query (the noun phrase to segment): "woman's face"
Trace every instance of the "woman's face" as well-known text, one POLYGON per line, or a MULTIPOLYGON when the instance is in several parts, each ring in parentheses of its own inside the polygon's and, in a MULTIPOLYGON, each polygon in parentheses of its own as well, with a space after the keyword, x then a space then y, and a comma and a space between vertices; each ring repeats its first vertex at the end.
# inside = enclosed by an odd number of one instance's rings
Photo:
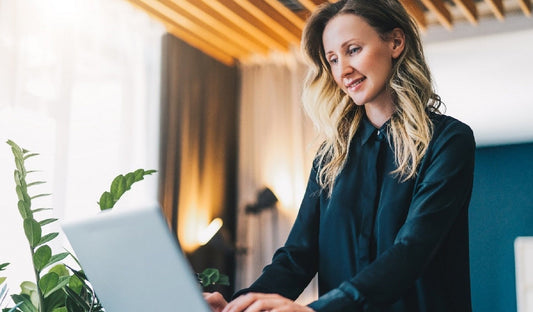
POLYGON ((348 94, 357 105, 373 104, 384 105, 392 105, 391 95, 385 90, 391 71, 393 58, 398 57, 403 48, 403 44, 398 48, 393 36, 388 40, 383 40, 377 32, 362 18, 353 14, 341 14, 336 16, 328 22, 324 30, 322 38, 326 59, 330 66, 332 75, 338 86, 348 94))

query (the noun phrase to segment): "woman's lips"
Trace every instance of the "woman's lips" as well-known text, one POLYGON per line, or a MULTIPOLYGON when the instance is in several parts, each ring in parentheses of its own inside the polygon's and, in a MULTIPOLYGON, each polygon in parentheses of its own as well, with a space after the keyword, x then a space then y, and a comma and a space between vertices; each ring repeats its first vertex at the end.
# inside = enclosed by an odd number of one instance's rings
POLYGON ((366 77, 360 77, 362 78, 352 80, 345 84, 346 88, 352 91, 356 90, 359 85, 365 80, 366 80, 366 77))

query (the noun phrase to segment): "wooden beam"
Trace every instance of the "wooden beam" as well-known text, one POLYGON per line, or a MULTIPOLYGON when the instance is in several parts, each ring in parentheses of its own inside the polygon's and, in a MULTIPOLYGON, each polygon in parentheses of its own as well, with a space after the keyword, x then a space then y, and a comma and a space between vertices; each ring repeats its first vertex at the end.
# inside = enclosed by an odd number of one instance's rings
POLYGON ((504 20, 504 9, 502 0, 485 0, 487 4, 488 4, 496 18, 502 21, 504 20))
POLYGON ((453 0, 457 7, 460 8, 463 13, 467 19, 471 24, 476 25, 478 24, 478 17, 479 17, 478 13, 477 8, 473 0, 453 0))
POLYGON ((427 23, 425 15, 422 8, 415 1, 411 0, 400 0, 400 2, 406 10, 407 11, 409 15, 411 15, 418 25, 420 29, 425 30, 427 29, 427 23))
POLYGON ((173 21, 175 25, 179 25, 183 30, 187 31, 203 40, 212 44, 228 54, 238 58, 248 54, 247 51, 237 46, 229 44, 227 40, 193 22, 193 21, 175 11, 160 1, 154 0, 137 0, 159 12, 173 21))
POLYGON ((285 27, 281 25, 275 20, 268 15, 258 7, 251 3, 250 0, 234 0, 235 4, 236 3, 242 8, 264 24, 268 26, 272 31, 276 33, 287 41, 291 43, 297 43, 300 38, 294 34, 288 31, 285 27))
MULTIPOLYGON (((228 27, 239 33, 249 41, 252 41, 256 45, 258 45, 263 48, 260 51, 264 50, 269 51, 270 47, 268 43, 253 35, 250 32, 244 31, 241 28, 237 27, 233 20, 229 19, 226 15, 222 14, 214 9, 203 1, 195 0, 185 0, 190 3, 194 3, 194 5, 200 10, 204 12, 208 15, 219 21, 224 24, 228 27)), ((182 1, 178 0, 176 1, 182 1)))
POLYGON ((434 13, 441 24, 441 25, 450 30, 452 27, 453 22, 452 19, 451 14, 444 4, 442 0, 421 0, 421 2, 425 5, 427 9, 434 13))
POLYGON ((532 9, 531 0, 519 0, 519 4, 522 10, 527 17, 530 17, 532 12, 532 9))
MULTIPOLYGON (((242 35, 240 31, 234 29, 228 26, 224 23, 210 15, 207 12, 200 9, 189 1, 187 0, 170 0, 171 5, 170 6, 180 14, 182 14, 196 23, 201 25, 207 30, 217 34, 220 37, 224 37, 230 43, 237 46, 242 49, 246 50, 248 54, 254 52, 267 53, 268 49, 265 45, 260 45, 242 35)), ((170 2, 167 0, 159 0, 165 3, 170 2)))
POLYGON ((310 0, 298 0, 299 3, 310 12, 312 12, 317 8, 317 4, 310 0))
POLYGON ((271 6, 274 9, 281 15, 283 16, 294 25, 301 31, 304 29, 305 25, 305 21, 303 20, 297 15, 285 6, 278 0, 255 0, 255 2, 264 2, 271 6))
POLYGON ((274 39, 234 12, 224 5, 218 0, 197 0, 203 2, 224 16, 239 29, 244 32, 247 32, 259 40, 264 42, 273 49, 277 49, 283 51, 287 51, 288 47, 284 46, 278 41, 274 39))
POLYGON ((139 0, 127 0, 135 7, 146 13, 155 20, 161 22, 165 27, 168 32, 195 48, 226 65, 231 66, 235 65, 235 57, 227 54, 212 44, 204 41, 187 31, 181 28, 181 26, 177 25, 166 16, 155 10, 144 2, 139 0))

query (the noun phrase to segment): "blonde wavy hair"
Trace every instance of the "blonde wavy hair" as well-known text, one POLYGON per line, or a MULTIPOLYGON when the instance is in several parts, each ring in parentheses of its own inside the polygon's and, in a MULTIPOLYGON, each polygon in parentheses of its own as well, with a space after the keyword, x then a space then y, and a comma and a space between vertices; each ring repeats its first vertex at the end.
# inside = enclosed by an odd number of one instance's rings
POLYGON ((364 114, 364 107, 358 106, 336 84, 325 56, 322 37, 325 26, 332 18, 340 14, 354 14, 362 18, 380 34, 384 41, 393 29, 400 28, 405 32, 405 48, 399 57, 393 61, 391 73, 387 87, 394 101, 395 109, 390 121, 389 134, 392 139, 397 168, 390 174, 400 175, 402 181, 415 177, 418 166, 427 149, 432 136, 432 124, 429 118, 429 112, 437 112, 441 104, 440 98, 434 91, 430 72, 425 60, 419 33, 416 24, 397 0, 343 0, 319 7, 310 17, 303 33, 302 48, 310 67, 304 85, 302 100, 306 111, 321 135, 323 142, 318 152, 318 183, 331 194, 335 179, 345 164, 351 139, 357 130, 364 114))

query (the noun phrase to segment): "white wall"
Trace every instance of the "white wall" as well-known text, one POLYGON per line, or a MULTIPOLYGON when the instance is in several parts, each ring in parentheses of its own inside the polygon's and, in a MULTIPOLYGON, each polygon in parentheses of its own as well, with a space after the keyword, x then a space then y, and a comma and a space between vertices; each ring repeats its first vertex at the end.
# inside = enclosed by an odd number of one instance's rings
POLYGON ((533 141, 533 19, 522 16, 509 16, 505 22, 493 21, 483 21, 476 27, 469 25, 458 25, 453 32, 439 31, 429 31, 425 36, 425 51, 437 88, 447 107, 446 113, 457 118, 470 125, 474 131, 478 145, 491 145, 533 141))

